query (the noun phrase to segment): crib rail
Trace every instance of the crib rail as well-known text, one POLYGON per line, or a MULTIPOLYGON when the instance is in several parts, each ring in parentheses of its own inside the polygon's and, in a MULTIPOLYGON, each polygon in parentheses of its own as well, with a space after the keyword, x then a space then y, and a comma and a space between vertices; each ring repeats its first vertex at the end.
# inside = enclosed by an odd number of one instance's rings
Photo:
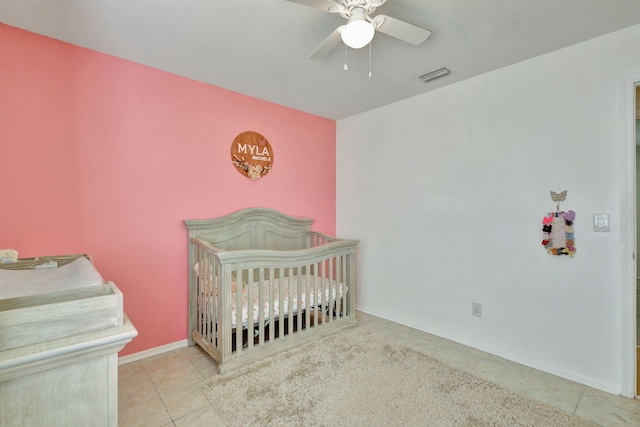
POLYGON ((310 335, 326 335, 353 326, 355 322, 355 251, 358 241, 340 239, 315 232, 307 232, 306 248, 284 251, 262 249, 229 251, 223 250, 200 238, 190 238, 190 300, 189 305, 191 338, 216 359, 222 372, 282 350, 299 345, 310 335))

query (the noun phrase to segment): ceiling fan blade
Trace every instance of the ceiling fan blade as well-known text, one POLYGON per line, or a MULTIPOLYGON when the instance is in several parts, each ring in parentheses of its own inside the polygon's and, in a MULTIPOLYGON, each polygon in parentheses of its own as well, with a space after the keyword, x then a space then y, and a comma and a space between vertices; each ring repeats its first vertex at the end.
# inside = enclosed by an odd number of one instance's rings
POLYGON ((377 15, 374 19, 377 31, 379 31, 383 33, 414 45, 419 45, 425 41, 431 34, 431 31, 386 15, 377 15))
POLYGON ((341 41, 341 32, 345 25, 341 25, 322 43, 310 57, 311 60, 320 60, 327 56, 341 41))
POLYGON ((336 7, 337 3, 329 0, 287 0, 287 1, 307 6, 317 9, 323 10, 329 12, 332 7, 336 7))

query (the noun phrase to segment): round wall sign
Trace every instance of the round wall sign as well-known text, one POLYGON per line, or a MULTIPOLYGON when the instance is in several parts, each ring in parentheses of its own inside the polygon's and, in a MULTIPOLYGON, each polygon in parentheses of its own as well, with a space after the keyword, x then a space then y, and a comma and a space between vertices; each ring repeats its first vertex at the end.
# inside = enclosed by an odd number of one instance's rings
POLYGON ((231 159, 237 170, 242 174, 253 180, 256 180, 267 174, 271 170, 273 162, 273 151, 267 139, 257 132, 249 131, 240 134, 235 138, 231 146, 231 159))

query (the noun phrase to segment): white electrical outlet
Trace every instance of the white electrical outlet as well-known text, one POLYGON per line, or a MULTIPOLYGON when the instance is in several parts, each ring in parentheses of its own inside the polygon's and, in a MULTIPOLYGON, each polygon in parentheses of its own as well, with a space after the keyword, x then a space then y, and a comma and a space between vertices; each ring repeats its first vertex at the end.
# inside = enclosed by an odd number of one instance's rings
POLYGON ((472 316, 478 317, 482 317, 482 304, 476 302, 472 302, 472 316))

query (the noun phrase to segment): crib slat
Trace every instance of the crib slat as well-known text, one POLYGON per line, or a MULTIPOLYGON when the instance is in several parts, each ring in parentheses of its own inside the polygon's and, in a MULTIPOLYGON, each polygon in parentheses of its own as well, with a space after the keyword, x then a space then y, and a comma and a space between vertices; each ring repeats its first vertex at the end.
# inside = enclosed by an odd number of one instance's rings
POLYGON ((202 250, 202 255, 199 259, 200 279, 200 285, 202 288, 200 292, 203 304, 201 308, 200 319, 203 338, 208 342, 211 342, 212 334, 210 322, 211 317, 212 299, 210 279, 210 268, 207 262, 208 260, 207 253, 202 250))
POLYGON ((208 310, 209 317, 208 317, 207 322, 211 331, 211 342, 219 350, 221 347, 220 326, 218 320, 221 316, 221 305, 223 300, 223 296, 220 288, 222 281, 222 268, 219 260, 214 257, 213 254, 208 254, 209 259, 213 266, 212 271, 212 284, 209 297, 208 296, 210 310, 208 310))
POLYGON ((334 282, 334 316, 334 320, 338 320, 340 316, 340 308, 342 296, 341 288, 342 290, 343 281, 341 275, 341 259, 342 255, 334 257, 335 277, 333 278, 334 282))
POLYGON ((284 337, 284 323, 285 323, 283 315, 284 315, 284 298, 283 296, 284 286, 283 282, 284 278, 284 268, 279 268, 279 274, 278 278, 279 282, 278 291, 279 312, 278 319, 278 337, 284 337))
POLYGON ((346 291, 350 294, 346 300, 346 307, 345 311, 350 318, 355 318, 354 314, 356 297, 355 269, 355 249, 352 249, 349 253, 348 257, 348 261, 345 268, 345 277, 349 287, 350 288, 346 291))
MULTIPOLYGON (((196 293, 197 297, 196 304, 196 311, 197 315, 195 325, 195 329, 197 330, 198 334, 203 335, 204 332, 202 326, 203 326, 202 317, 203 319, 202 304, 205 296, 203 295, 202 288, 202 280, 198 271, 194 279, 195 281, 196 293)), ((199 267, 202 261, 201 251, 199 246, 195 246, 195 261, 199 267)))
MULTIPOLYGON (((281 318, 286 319, 288 323, 288 327, 287 329, 289 334, 293 334, 293 322, 294 318, 293 301, 293 268, 289 267, 287 271, 287 295, 285 308, 286 312, 281 312, 281 318), (285 313, 288 315, 285 317, 285 313)), ((281 281, 281 286, 283 285, 281 281)))
POLYGON ((255 325, 254 308, 254 286, 253 269, 248 269, 247 282, 247 307, 248 313, 247 336, 247 348, 249 349, 253 348, 254 342, 254 329, 255 325))
POLYGON ((345 254, 342 258, 342 312, 344 317, 348 317, 349 313, 349 308, 348 304, 349 300, 352 296, 353 287, 349 280, 349 275, 348 277, 349 270, 350 254, 345 254))
POLYGON ((305 300, 304 323, 308 329, 311 325, 310 324, 310 319, 311 305, 310 301, 311 297, 310 282, 310 272, 311 266, 307 265, 303 267, 303 271, 305 300))
POLYGON ((259 345, 263 345, 265 338, 265 321, 264 308, 263 310, 265 300, 264 289, 265 278, 264 273, 264 268, 259 268, 259 280, 258 278, 259 285, 259 298, 258 296, 259 318, 258 330, 259 338, 259 345))
POLYGON ((314 326, 318 326, 319 317, 319 313, 321 313, 321 298, 319 298, 319 291, 320 287, 319 278, 320 274, 319 273, 320 263, 315 263, 314 266, 313 284, 314 306, 314 326))
POLYGON ((344 255, 339 255, 341 256, 336 257, 336 279, 335 288, 336 298, 335 296, 336 304, 336 318, 342 317, 342 307, 343 299, 345 295, 343 291, 344 279, 342 275, 342 271, 344 255))
POLYGON ((236 352, 240 352, 242 349, 243 321, 243 305, 242 298, 243 274, 244 270, 240 269, 236 271, 236 276, 235 280, 236 288, 236 311, 235 334, 236 352))
POLYGON ((215 264, 210 253, 204 252, 204 257, 201 259, 204 264, 205 278, 204 283, 205 285, 204 294, 203 294, 205 303, 204 307, 205 311, 203 318, 205 323, 204 328, 206 331, 206 338, 207 342, 212 343, 215 341, 214 320, 213 316, 216 308, 215 300, 216 290, 216 279, 215 264))
POLYGON ((327 300, 327 305, 328 305, 327 309, 329 310, 328 321, 331 322, 333 321, 333 316, 332 312, 335 299, 333 294, 334 290, 334 286, 333 285, 335 277, 334 276, 334 266, 335 258, 331 257, 328 261, 328 265, 329 271, 328 275, 327 292, 328 293, 327 300))
POLYGON ((218 301, 219 315, 217 319, 217 332, 220 340, 219 344, 223 359, 231 356, 232 352, 232 316, 231 305, 232 297, 231 293, 232 271, 230 266, 224 266, 221 269, 218 279, 218 301))
POLYGON ((296 267, 296 295, 297 313, 296 320, 297 318, 296 325, 297 331, 301 331, 303 323, 303 316, 304 312, 302 310, 303 305, 302 296, 302 267, 296 267))
POLYGON ((269 293, 268 297, 269 303, 269 341, 272 342, 275 338, 275 331, 274 310, 274 268, 269 268, 269 293))
POLYGON ((319 310, 318 315, 316 321, 319 325, 321 323, 324 313, 325 306, 324 289, 324 282, 323 280, 325 263, 322 260, 319 264, 319 269, 316 276, 318 301, 319 310))
MULTIPOLYGON (((203 294, 202 283, 203 282, 199 269, 194 279, 195 283, 197 299, 196 304, 196 311, 197 315, 195 324, 195 328, 200 335, 204 335, 203 326, 203 310, 202 305, 207 296, 203 294)), ((202 258, 201 249, 198 245, 195 248, 195 261, 199 267, 202 265, 202 258)))

